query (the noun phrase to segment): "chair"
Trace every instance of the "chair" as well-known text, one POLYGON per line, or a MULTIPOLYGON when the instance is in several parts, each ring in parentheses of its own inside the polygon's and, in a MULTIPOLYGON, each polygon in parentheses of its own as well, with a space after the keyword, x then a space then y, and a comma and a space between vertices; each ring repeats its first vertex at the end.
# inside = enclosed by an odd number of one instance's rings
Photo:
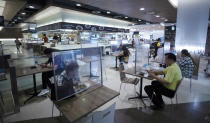
POLYGON ((176 87, 175 92, 173 96, 174 97, 169 97, 171 100, 171 104, 173 104, 172 100, 176 95, 176 104, 178 104, 177 91, 183 80, 183 77, 179 82, 176 87))
POLYGON ((123 84, 130 84, 134 85, 135 93, 136 91, 136 86, 139 82, 139 79, 137 78, 130 78, 126 77, 125 73, 122 71, 124 71, 124 67, 123 63, 120 63, 119 69, 120 75, 121 85, 120 83, 120 88, 119 93, 121 90, 122 83, 123 84))
MULTIPOLYGON (((182 82, 183 78, 182 78, 177 85, 175 91, 174 95, 171 97, 167 97, 171 99, 171 104, 173 104, 172 98, 173 99, 175 96, 176 98, 176 104, 178 104, 177 91, 179 87, 182 82)), ((151 105, 154 93, 152 96, 152 98, 150 104, 151 105)))

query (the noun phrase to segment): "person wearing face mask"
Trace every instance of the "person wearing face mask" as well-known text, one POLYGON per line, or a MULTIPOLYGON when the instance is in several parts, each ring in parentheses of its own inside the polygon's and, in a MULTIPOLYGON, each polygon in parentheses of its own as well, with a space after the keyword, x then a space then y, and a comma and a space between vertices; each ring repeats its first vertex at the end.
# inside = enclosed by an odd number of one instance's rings
POLYGON ((175 93, 176 88, 181 80, 182 80, 182 76, 181 71, 179 67, 176 63, 176 57, 175 55, 171 53, 167 53, 166 55, 165 53, 165 63, 168 67, 162 71, 148 71, 149 77, 150 77, 156 80, 154 81, 152 81, 151 85, 145 86, 145 88, 144 89, 147 94, 153 103, 154 105, 150 107, 155 110, 156 110, 164 108, 164 102, 162 98, 162 95, 169 97, 173 97, 175 93), (166 75, 164 76, 166 77, 162 78, 157 75, 166 75))

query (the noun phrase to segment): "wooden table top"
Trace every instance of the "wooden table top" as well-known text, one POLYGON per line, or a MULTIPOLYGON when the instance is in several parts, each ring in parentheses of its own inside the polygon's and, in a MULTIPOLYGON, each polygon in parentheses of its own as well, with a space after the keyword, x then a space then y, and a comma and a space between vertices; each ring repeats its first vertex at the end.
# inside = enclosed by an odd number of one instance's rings
POLYGON ((16 77, 21 77, 29 75, 33 75, 33 74, 45 72, 54 70, 51 68, 43 68, 39 66, 39 67, 34 68, 28 67, 20 68, 16 68, 16 77))
POLYGON ((76 97, 69 98, 62 101, 54 102, 56 106, 62 113, 70 122, 74 122, 78 120, 87 115, 98 108, 111 100, 119 95, 119 93, 104 86, 97 85, 97 86, 92 87, 85 91, 80 94, 76 95, 76 97))

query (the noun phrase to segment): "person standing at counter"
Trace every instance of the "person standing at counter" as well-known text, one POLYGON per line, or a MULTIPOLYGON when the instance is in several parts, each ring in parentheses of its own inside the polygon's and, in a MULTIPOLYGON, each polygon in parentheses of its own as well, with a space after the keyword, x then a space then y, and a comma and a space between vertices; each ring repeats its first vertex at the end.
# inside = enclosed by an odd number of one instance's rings
POLYGON ((19 39, 17 37, 15 41, 15 42, 17 50, 17 53, 20 53, 20 49, 21 43, 19 39))
POLYGON ((44 43, 48 43, 48 39, 46 35, 47 34, 43 34, 43 37, 44 43))
POLYGON ((58 43, 58 36, 55 34, 54 33, 53 39, 55 43, 58 43))

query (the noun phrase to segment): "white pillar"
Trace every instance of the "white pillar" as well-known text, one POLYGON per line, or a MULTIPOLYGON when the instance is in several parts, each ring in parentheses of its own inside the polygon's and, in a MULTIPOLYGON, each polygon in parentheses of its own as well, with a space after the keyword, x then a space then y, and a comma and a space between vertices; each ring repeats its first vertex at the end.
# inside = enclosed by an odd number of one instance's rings
POLYGON ((175 43, 176 51, 181 51, 182 49, 186 49, 191 52, 204 52, 205 48, 207 32, 208 25, 209 13, 210 0, 178 0, 178 7, 177 22, 176 39, 175 43))

